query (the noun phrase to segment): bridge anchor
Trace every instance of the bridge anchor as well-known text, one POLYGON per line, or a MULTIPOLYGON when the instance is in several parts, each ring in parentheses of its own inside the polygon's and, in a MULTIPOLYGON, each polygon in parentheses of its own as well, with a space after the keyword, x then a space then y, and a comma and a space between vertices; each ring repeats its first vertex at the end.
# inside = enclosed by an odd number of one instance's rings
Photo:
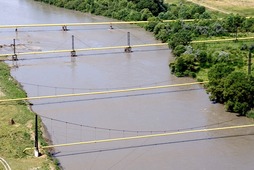
POLYGON ((16 54, 12 55, 12 61, 17 61, 18 59, 16 54))
POLYGON ((126 47, 124 50, 124 52, 129 53, 133 52, 132 51, 132 49, 129 45, 129 47, 126 47))
POLYGON ((68 29, 66 25, 63 25, 62 27, 62 31, 68 31, 68 29))
POLYGON ((76 52, 74 49, 72 52, 71 50, 71 57, 77 57, 76 52))
POLYGON ((110 29, 114 29, 112 23, 110 23, 110 29))

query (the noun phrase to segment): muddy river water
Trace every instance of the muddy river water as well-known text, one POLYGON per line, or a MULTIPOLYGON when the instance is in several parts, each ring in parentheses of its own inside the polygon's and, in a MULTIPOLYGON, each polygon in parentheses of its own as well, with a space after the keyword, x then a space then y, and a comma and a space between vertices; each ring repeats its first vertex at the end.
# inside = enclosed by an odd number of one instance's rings
MULTIPOLYGON (((47 129, 53 144, 57 144, 143 135, 175 131, 230 126, 254 123, 250 119, 239 117, 232 113, 225 112, 223 106, 218 104, 213 104, 209 101, 208 96, 202 86, 194 85, 193 86, 179 87, 144 91, 51 99, 33 100, 33 110, 40 115, 47 129)), ((169 136, 84 145, 79 145, 55 148, 54 156, 59 160, 63 169, 74 170, 82 169, 101 170, 107 169, 124 170, 185 169, 191 170, 204 169, 212 170, 217 169, 253 169, 254 143, 253 128, 169 136)), ((29 97, 37 96, 67 94, 130 88, 194 82, 194 80, 187 78, 177 78, 170 74, 168 63, 173 58, 170 50, 165 46, 159 47, 133 48, 133 53, 124 53, 123 49, 77 52, 78 57, 71 58, 69 53, 17 56, 20 60, 13 62, 9 60, 8 64, 12 67, 12 74, 23 86, 29 97)), ((69 27, 69 31, 61 31, 61 27, 55 27, 19 28, 17 33, 12 29, 0 29, 0 44, 4 46, 0 50, 1 54, 14 52, 10 46, 15 38, 18 52, 71 49, 71 36, 75 35, 75 48, 82 48, 120 46, 127 44, 127 32, 130 32, 131 44, 145 44, 158 43, 151 34, 134 25, 114 25, 114 29, 109 29, 109 25, 95 25, 91 26, 69 27)), ((0 25, 15 24, 60 23, 93 22, 104 22, 113 20, 105 18, 57 8, 29 0, 0 0, 0 25)))

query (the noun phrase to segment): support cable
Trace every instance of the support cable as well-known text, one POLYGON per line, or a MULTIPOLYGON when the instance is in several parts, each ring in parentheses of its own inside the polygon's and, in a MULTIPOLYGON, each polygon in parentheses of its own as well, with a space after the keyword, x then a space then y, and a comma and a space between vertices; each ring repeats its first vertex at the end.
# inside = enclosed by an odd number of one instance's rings
POLYGON ((101 91, 89 92, 84 93, 68 94, 44 96, 30 97, 21 98, 5 99, 0 100, 0 102, 20 101, 23 100, 33 100, 50 99, 58 98, 71 97, 75 97, 93 95, 111 94, 118 93, 122 93, 140 91, 153 90, 166 88, 175 87, 186 86, 202 84, 208 83, 208 81, 204 81, 202 82, 198 82, 188 83, 178 84, 168 85, 154 86, 137 88, 133 88, 116 90, 101 91))
MULTIPOLYGON (((212 126, 214 126, 234 121, 236 119, 233 119, 216 123, 206 125, 202 125, 193 127, 179 129, 175 130, 176 129, 166 130, 135 130, 121 129, 109 128, 93 126, 81 124, 70 122, 69 122, 62 120, 51 118, 44 116, 39 116, 42 118, 57 122, 64 123, 64 124, 67 123, 71 125, 73 125, 79 127, 79 126, 90 129, 95 129, 107 131, 111 132, 115 132, 132 133, 137 134, 137 136, 142 133, 148 133, 152 134, 159 133, 164 133, 178 131, 192 130, 202 128, 206 128, 212 126)), ((123 136, 124 138, 124 135, 123 136)))
MULTIPOLYGON (((51 145, 47 146, 42 146, 39 148, 43 149, 46 149, 58 147, 65 147, 79 145, 92 144, 105 143, 122 141, 133 140, 149 138, 162 137, 177 135, 190 134, 194 133, 198 133, 209 132, 226 130, 237 129, 254 127, 254 124, 248 124, 244 125, 231 126, 214 128, 207 129, 189 130, 185 131, 181 131, 165 133, 156 134, 148 135, 136 136, 120 138, 108 139, 94 140, 90 141, 78 142, 62 144, 51 145)), ((22 151, 24 152, 28 150, 35 149, 33 148, 27 148, 22 151)))

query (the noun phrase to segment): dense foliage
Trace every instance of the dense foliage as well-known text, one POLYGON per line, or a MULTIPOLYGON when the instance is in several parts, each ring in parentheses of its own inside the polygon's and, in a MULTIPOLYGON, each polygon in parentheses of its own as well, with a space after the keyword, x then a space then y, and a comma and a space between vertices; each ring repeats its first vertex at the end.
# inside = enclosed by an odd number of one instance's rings
POLYGON ((241 47, 235 47, 224 45, 218 48, 214 48, 206 44, 196 45, 191 44, 192 40, 205 38, 228 37, 233 37, 237 40, 239 36, 239 32, 246 33, 254 32, 254 18, 244 18, 237 14, 231 14, 222 19, 219 19, 209 13, 205 7, 194 4, 180 2, 176 4, 165 4, 163 0, 36 0, 54 5, 74 10, 96 14, 127 21, 133 20, 137 21, 141 20, 149 22, 142 26, 148 31, 153 32, 155 37, 163 42, 167 42, 172 51, 175 56, 175 61, 170 64, 172 73, 178 76, 187 76, 196 77, 199 70, 210 70, 208 76, 209 81, 208 90, 211 100, 226 104, 227 110, 244 114, 253 107, 253 103, 246 101, 242 99, 251 100, 254 92, 249 87, 253 86, 253 78, 242 72, 233 72, 233 70, 242 70, 247 64, 246 56, 248 55, 249 48, 247 44, 241 44, 241 47), (236 88, 243 96, 227 91, 236 88), (195 22, 183 22, 182 19, 195 19, 195 22), (174 22, 162 22, 162 20, 177 20, 174 22), (246 87, 241 84, 246 83, 246 87), (248 91, 253 93, 246 93, 248 91))
POLYGON ((210 99, 216 102, 224 103, 228 111, 240 113, 242 115, 246 115, 247 111, 254 107, 254 77, 250 76, 243 72, 235 71, 234 72, 234 67, 228 65, 224 63, 214 65, 209 71, 208 74, 209 81, 208 85, 207 90, 211 95, 210 94, 210 99))
POLYGON ((92 13, 97 15, 101 15, 105 16, 122 20, 146 20, 150 17, 153 16, 157 16, 160 12, 165 11, 166 11, 166 7, 163 2, 163 0, 37 0, 35 1, 40 1, 51 4, 56 6, 70 9, 79 11, 92 13))

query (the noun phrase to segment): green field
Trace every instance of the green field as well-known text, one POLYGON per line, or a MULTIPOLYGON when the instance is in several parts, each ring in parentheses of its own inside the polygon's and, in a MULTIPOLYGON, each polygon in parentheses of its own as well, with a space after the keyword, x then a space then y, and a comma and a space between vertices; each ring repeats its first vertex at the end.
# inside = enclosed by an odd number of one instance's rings
POLYGON ((216 11, 227 14, 232 13, 237 13, 244 16, 254 16, 254 1, 252 0, 212 0, 165 0, 166 3, 175 3, 182 2, 180 1, 186 2, 186 1, 198 4, 204 6, 212 11, 216 11))

